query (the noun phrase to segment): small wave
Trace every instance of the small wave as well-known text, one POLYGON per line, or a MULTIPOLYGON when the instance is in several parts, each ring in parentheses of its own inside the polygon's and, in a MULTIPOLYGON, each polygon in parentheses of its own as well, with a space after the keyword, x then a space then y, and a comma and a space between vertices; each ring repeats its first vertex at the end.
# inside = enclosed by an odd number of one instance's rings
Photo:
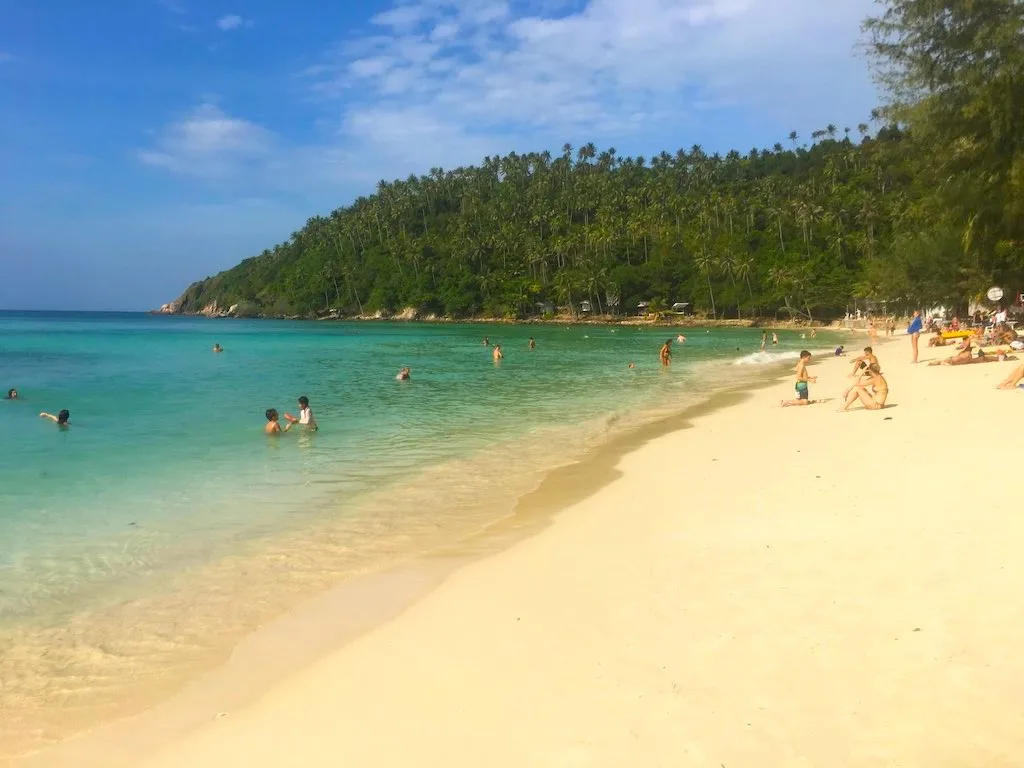
POLYGON ((788 360, 794 360, 799 359, 799 351, 793 350, 777 352, 760 351, 746 355, 735 360, 733 365, 766 365, 788 360))

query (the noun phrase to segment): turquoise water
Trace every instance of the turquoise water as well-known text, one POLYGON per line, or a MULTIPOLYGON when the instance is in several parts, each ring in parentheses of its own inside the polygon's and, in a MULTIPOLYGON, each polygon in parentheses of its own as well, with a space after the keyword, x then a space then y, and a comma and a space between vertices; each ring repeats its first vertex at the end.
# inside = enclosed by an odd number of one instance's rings
POLYGON ((4 449, 0 467, 0 650, 0 711, 16 703, 24 718, 9 729, 30 727, 34 716, 46 722, 44 739, 62 735, 51 705, 100 711, 99 698, 132 699, 118 688, 121 676, 157 680, 156 666, 174 669, 179 656, 194 667, 214 646, 287 606, 289 599, 380 563, 462 536, 498 519, 553 466, 573 459, 615 431, 674 408, 758 368, 724 363, 767 363, 794 356, 803 343, 797 333, 783 333, 780 348, 760 356, 757 330, 688 330, 670 371, 657 366, 658 349, 670 331, 635 327, 311 323, 217 320, 136 314, 0 313, 0 388, 16 387, 23 400, 0 403, 4 449), (295 413, 297 396, 308 395, 321 431, 270 437, 263 435, 266 408, 295 413), (37 413, 70 409, 72 428, 62 432, 37 413), (506 360, 495 365, 483 337, 502 345, 506 360), (412 367, 412 382, 396 382, 395 373, 404 365, 412 367))

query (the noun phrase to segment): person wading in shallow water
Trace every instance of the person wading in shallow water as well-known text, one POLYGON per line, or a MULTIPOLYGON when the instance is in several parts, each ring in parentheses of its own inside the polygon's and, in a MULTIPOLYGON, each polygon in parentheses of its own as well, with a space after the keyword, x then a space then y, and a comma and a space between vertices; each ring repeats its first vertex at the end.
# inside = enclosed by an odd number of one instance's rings
POLYGON ((70 413, 67 409, 63 409, 56 415, 45 412, 40 413, 39 416, 50 420, 57 424, 58 427, 62 429, 67 429, 70 425, 70 413))
POLYGON ((667 339, 661 348, 659 355, 660 361, 662 366, 667 367, 671 365, 671 360, 672 352, 671 347, 672 341, 671 339, 667 339))

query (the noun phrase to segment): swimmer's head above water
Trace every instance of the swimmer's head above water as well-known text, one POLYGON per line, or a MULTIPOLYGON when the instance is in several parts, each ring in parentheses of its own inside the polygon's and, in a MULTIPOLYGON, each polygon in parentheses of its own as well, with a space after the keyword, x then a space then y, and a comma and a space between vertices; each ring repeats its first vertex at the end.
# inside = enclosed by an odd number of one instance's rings
POLYGON ((279 420, 279 415, 276 409, 271 408, 266 410, 266 417, 269 422, 274 422, 279 420))
POLYGON ((14 387, 8 390, 6 399, 11 400, 18 399, 18 392, 14 387))

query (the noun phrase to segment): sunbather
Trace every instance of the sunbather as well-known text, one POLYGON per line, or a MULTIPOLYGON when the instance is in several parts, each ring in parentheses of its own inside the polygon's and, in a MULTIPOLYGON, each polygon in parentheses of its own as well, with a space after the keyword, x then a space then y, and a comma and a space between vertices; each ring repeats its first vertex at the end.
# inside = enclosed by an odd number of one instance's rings
POLYGON ((1014 369, 997 387, 999 389, 1016 389, 1024 378, 1024 363, 1014 369))

